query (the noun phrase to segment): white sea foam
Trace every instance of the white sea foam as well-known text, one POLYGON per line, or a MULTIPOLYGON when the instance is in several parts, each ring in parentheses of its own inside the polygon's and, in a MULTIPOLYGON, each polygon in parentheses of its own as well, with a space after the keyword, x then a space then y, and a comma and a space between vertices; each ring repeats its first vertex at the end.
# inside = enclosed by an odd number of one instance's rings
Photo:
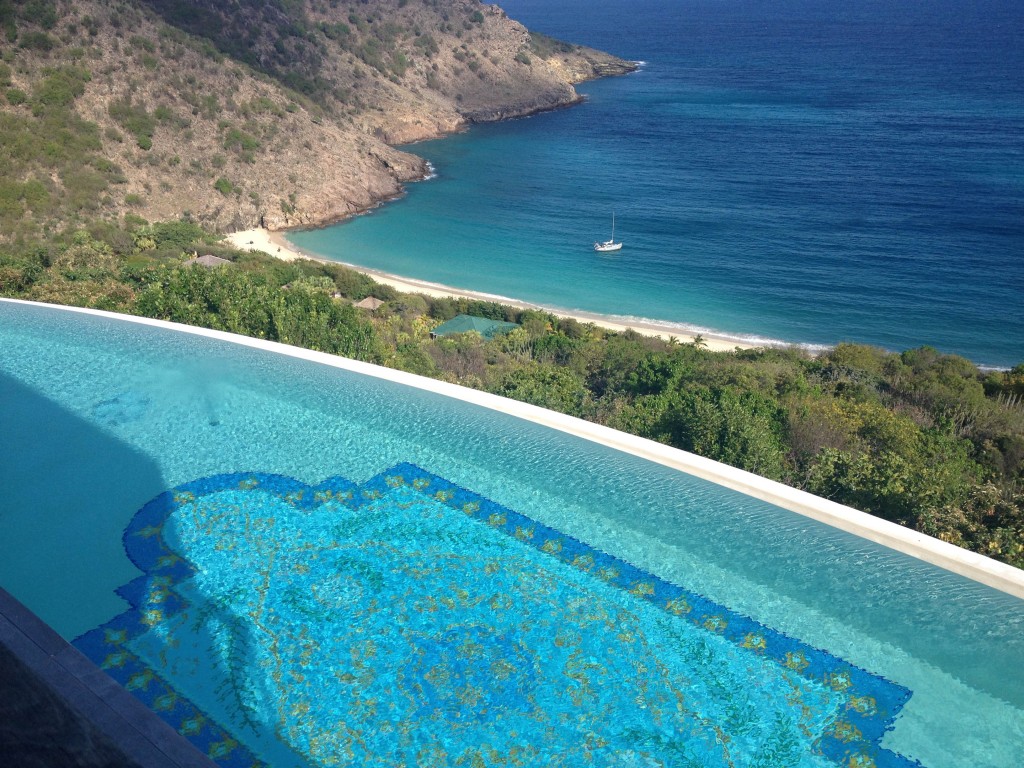
POLYGON ((753 334, 744 334, 730 333, 700 325, 662 320, 632 315, 603 315, 576 309, 573 314, 581 315, 596 320, 603 320, 625 326, 636 325, 668 335, 692 336, 701 335, 714 338, 718 340, 730 341, 743 346, 785 348, 798 348, 812 354, 819 354, 832 348, 832 345, 794 342, 753 334))

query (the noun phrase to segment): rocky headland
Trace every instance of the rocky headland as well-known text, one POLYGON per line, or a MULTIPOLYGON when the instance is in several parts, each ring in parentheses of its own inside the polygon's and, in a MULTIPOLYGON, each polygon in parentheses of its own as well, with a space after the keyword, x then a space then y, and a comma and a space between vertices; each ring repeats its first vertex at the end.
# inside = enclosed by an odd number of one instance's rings
MULTIPOLYGON (((532 33, 498 7, 473 0, 299 0, 289 3, 248 0, 227 4, 204 0, 46 0, 12 6, 1 21, 9 40, 0 65, 0 115, 11 138, 37 131, 55 111, 53 88, 67 89, 60 119, 84 137, 80 158, 63 166, 38 158, 13 158, 11 185, 37 184, 44 189, 50 215, 117 218, 129 213, 152 221, 188 217, 218 232, 263 226, 272 230, 323 224, 349 216, 401 193, 403 183, 425 175, 423 160, 396 147, 461 130, 473 123, 506 119, 572 104, 579 99, 573 85, 586 79, 631 72, 636 65, 603 53, 532 33)), ((12 206, 7 235, 24 233, 46 218, 27 193, 12 206)))

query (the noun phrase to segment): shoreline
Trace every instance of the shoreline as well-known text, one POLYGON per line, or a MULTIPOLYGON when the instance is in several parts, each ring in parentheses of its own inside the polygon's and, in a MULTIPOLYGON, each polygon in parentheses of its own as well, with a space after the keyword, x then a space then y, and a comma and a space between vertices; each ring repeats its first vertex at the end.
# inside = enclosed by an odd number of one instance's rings
POLYGON ((708 350, 722 352, 763 347, 802 347, 816 352, 817 348, 766 340, 760 344, 719 334, 696 330, 672 323, 630 318, 547 306, 480 291, 468 290, 392 274, 350 263, 326 258, 306 251, 294 245, 286 239, 283 233, 264 229, 251 229, 227 234, 223 240, 240 250, 256 251, 287 261, 306 259, 328 264, 338 264, 369 276, 379 283, 386 285, 400 292, 421 294, 434 298, 462 298, 500 303, 522 309, 534 309, 620 333, 631 330, 642 335, 667 340, 674 338, 683 343, 691 343, 699 335, 708 350))

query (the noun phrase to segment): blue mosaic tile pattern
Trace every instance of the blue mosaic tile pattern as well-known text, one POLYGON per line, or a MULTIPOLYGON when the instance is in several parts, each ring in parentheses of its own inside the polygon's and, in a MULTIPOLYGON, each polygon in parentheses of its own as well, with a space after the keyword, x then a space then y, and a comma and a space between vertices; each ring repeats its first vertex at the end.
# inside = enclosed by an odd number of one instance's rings
POLYGON ((223 766, 435 765, 784 766, 902 767, 917 765, 881 747, 879 742, 910 695, 909 691, 773 630, 415 467, 404 463, 361 486, 335 477, 314 488, 281 476, 254 474, 219 475, 179 486, 153 500, 137 513, 125 534, 126 551, 144 575, 119 590, 133 609, 75 641, 78 647, 223 766))

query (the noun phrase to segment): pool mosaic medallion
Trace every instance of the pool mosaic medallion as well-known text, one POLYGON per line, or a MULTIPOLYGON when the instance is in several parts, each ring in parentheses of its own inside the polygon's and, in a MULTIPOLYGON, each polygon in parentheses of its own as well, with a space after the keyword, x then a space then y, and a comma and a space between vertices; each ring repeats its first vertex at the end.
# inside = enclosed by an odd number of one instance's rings
POLYGON ((133 608, 75 641, 78 647, 223 766, 706 766, 840 766, 858 768, 916 765, 879 745, 910 691, 660 579, 407 463, 360 485, 336 477, 314 487, 278 475, 224 474, 184 484, 156 498, 137 513, 124 536, 127 553, 144 574, 119 590, 133 608))

